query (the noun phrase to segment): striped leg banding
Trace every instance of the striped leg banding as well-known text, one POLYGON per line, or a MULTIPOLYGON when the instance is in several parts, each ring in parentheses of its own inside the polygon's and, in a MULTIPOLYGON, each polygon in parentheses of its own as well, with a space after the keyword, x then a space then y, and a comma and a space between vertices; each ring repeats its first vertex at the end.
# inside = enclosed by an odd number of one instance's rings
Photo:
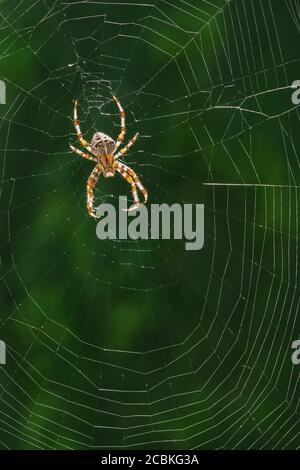
POLYGON ((144 197, 144 204, 147 202, 148 198, 148 193, 141 183, 140 182, 135 172, 130 168, 126 165, 120 162, 118 162, 116 167, 119 173, 131 184, 133 197, 134 201, 135 204, 128 210, 134 210, 139 207, 140 207, 141 204, 138 197, 137 191, 137 187, 142 193, 144 197))
POLYGON ((102 171, 100 167, 96 166, 92 172, 88 180, 87 185, 87 209, 90 216, 96 219, 100 218, 96 215, 96 212, 94 208, 94 189, 98 181, 100 175, 102 171))
POLYGON ((126 134, 125 114, 125 112, 119 100, 113 94, 113 99, 114 99, 119 109, 121 121, 121 131, 117 139, 115 147, 115 150, 117 150, 123 141, 126 134))
POLYGON ((83 137, 83 135, 80 128, 80 123, 78 119, 78 100, 76 99, 74 103, 74 117, 73 122, 75 129, 77 133, 78 138, 82 146, 86 147, 90 152, 91 150, 91 148, 88 143, 83 137))

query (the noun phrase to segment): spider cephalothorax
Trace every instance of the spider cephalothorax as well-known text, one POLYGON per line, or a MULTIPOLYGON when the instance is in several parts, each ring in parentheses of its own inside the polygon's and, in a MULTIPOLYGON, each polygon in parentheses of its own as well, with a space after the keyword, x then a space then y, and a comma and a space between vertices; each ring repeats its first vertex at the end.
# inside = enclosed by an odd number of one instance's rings
POLYGON ((113 154, 115 149, 115 143, 113 139, 105 134, 100 132, 96 132, 93 137, 90 145, 92 153, 96 156, 101 164, 102 164, 103 168, 102 172, 104 177, 111 177, 115 175, 114 162, 113 154))
POLYGON ((134 171, 130 168, 116 159, 125 154, 128 150, 136 141, 138 137, 138 132, 120 151, 116 152, 124 139, 126 131, 125 122, 125 113, 118 99, 114 95, 113 97, 119 109, 121 118, 121 131, 116 142, 109 136, 100 132, 95 133, 90 144, 84 139, 80 129, 77 110, 78 103, 75 99, 74 110, 74 125, 80 142, 92 155, 85 153, 78 149, 70 145, 71 150, 85 158, 93 161, 97 163, 88 180, 87 185, 87 208, 90 215, 95 218, 98 218, 93 205, 94 197, 93 191, 101 174, 106 177, 110 177, 115 175, 115 171, 118 171, 131 185, 134 204, 129 210, 137 209, 141 204, 138 197, 137 188, 144 194, 144 203, 147 203, 148 194, 144 187, 143 187, 134 171))

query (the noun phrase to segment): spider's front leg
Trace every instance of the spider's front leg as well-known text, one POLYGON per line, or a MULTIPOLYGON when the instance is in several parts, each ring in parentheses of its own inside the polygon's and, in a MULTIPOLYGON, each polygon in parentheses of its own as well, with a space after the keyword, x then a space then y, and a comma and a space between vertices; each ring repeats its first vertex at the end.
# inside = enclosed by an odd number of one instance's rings
POLYGON ((119 109, 121 121, 121 131, 117 139, 115 146, 115 151, 117 150, 123 141, 126 133, 125 114, 125 112, 120 102, 117 97, 113 95, 113 99, 114 99, 119 109))
POLYGON ((80 128, 80 123, 78 119, 78 100, 76 99, 74 103, 74 117, 73 122, 75 129, 77 133, 78 138, 82 146, 84 146, 89 151, 91 151, 91 148, 87 141, 83 138, 83 135, 80 128))
POLYGON ((96 213, 94 207, 94 189, 98 181, 100 175, 102 171, 102 167, 98 165, 96 165, 91 174, 88 180, 87 185, 87 209, 90 216, 96 219, 100 218, 96 215, 96 213))

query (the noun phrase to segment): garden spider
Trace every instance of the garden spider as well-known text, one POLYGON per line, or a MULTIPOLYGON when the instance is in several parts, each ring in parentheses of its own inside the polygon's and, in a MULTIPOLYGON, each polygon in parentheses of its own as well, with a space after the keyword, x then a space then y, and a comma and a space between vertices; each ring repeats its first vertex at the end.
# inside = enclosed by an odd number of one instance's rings
POLYGON ((126 133, 125 118, 125 113, 118 99, 114 95, 113 97, 120 111, 121 125, 121 131, 116 142, 112 138, 105 134, 100 132, 95 133, 90 144, 84 139, 80 128, 80 124, 78 118, 78 100, 75 100, 74 109, 74 126, 76 130, 79 141, 92 155, 87 154, 76 148, 70 145, 72 151, 89 160, 97 162, 87 182, 87 209, 90 216, 96 219, 99 218, 96 213, 94 207, 94 190, 99 178, 102 172, 104 177, 110 177, 114 176, 116 171, 130 183, 134 201, 134 205, 129 208, 129 211, 134 210, 141 206, 137 191, 137 187, 143 194, 145 204, 149 196, 147 192, 140 182, 136 174, 131 168, 117 160, 119 157, 124 155, 137 140, 139 135, 138 132, 121 150, 117 151, 124 139, 126 133))

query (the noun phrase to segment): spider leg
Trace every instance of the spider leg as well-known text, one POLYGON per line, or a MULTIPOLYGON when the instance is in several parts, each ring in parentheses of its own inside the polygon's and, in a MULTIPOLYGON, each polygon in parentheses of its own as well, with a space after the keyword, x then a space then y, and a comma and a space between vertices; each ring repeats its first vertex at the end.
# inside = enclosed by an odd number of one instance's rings
POLYGON ((75 129, 77 133, 78 138, 82 146, 86 147, 87 149, 87 150, 91 151, 91 148, 88 143, 83 137, 80 127, 80 123, 78 119, 78 100, 76 99, 74 103, 74 117, 73 122, 75 129))
POLYGON ((139 136, 139 133, 136 133, 134 137, 128 142, 126 146, 121 149, 114 157, 115 160, 119 158, 119 157, 124 155, 129 149, 130 148, 135 144, 139 136))
POLYGON ((131 185, 132 193, 134 201, 134 205, 133 205, 128 209, 122 209, 125 211, 131 211, 135 210, 141 206, 141 204, 137 193, 137 189, 136 184, 132 178, 125 169, 122 168, 118 162, 116 169, 120 174, 123 178, 125 178, 127 182, 131 185))
POLYGON ((92 157, 92 156, 88 154, 83 152, 80 150, 76 148, 71 145, 70 146, 71 150, 75 153, 76 153, 85 158, 89 160, 91 160, 97 162, 99 161, 94 157, 92 157))
POLYGON ((96 165, 88 179, 87 186, 87 209, 90 216, 96 219, 99 218, 96 214, 94 207, 94 189, 98 181, 100 175, 102 171, 102 168, 98 165, 96 165))
MULTIPOLYGON (((120 162, 116 162, 116 168, 121 174, 124 177, 125 174, 129 176, 142 193, 144 197, 144 204, 147 202, 148 198, 148 193, 141 183, 140 182, 138 177, 134 171, 131 168, 124 164, 120 162)), ((134 197, 135 204, 137 202, 134 197)))
POLYGON ((121 121, 121 131, 117 139, 115 146, 115 151, 117 150, 123 141, 126 133, 125 114, 125 112, 120 102, 117 98, 117 97, 113 95, 113 99, 114 99, 119 109, 121 121))

